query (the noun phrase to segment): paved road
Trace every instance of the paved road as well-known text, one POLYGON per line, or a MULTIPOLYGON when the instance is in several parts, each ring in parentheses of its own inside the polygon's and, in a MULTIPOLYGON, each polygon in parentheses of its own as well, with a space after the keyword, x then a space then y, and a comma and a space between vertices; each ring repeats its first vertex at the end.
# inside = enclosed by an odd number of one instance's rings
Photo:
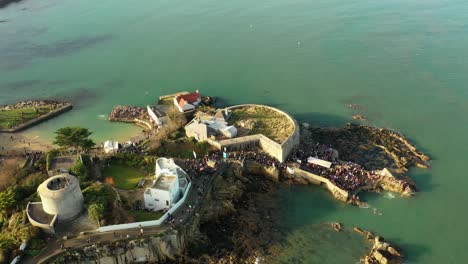
MULTIPOLYGON (((35 257, 26 257, 20 262, 27 264, 35 264, 46 263, 46 261, 62 253, 63 251, 61 247, 63 243, 66 248, 78 248, 86 246, 88 243, 88 239, 90 239, 92 244, 98 242, 105 242, 116 241, 126 239, 128 234, 130 238, 136 238, 140 236, 140 231, 138 227, 133 229, 129 229, 113 232, 98 232, 70 238, 65 241, 61 240, 61 239, 52 243, 52 245, 35 257)), ((209 185, 211 184, 212 180, 215 176, 203 175, 205 176, 199 176, 191 177, 192 187, 183 205, 182 205, 174 212, 173 216, 175 220, 174 224, 176 225, 184 222, 198 209, 201 202, 204 198, 209 185)), ((171 224, 165 223, 162 226, 144 227, 144 236, 147 237, 153 236, 164 232, 171 228, 171 224)), ((217 175, 223 172, 225 168, 225 164, 223 162, 219 167, 215 175, 217 175)))

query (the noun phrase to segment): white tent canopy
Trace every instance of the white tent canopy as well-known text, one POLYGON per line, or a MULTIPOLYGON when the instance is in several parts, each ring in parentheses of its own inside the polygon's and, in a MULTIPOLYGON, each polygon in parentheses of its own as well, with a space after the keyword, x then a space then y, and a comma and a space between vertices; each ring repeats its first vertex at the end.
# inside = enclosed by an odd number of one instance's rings
POLYGON ((111 141, 109 140, 104 142, 103 146, 105 153, 108 153, 115 152, 119 149, 118 142, 116 141, 111 141))
POLYGON ((307 160, 308 163, 310 163, 318 165, 323 167, 330 168, 332 163, 331 162, 316 158, 312 157, 309 157, 307 160))

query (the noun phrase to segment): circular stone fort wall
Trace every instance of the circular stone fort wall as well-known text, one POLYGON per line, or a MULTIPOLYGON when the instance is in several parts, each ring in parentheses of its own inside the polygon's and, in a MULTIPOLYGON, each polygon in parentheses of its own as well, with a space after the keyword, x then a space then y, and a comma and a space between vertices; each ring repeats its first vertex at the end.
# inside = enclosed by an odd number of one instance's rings
POLYGON ((57 215, 57 221, 65 221, 73 219, 82 212, 84 199, 80 188, 78 179, 72 175, 66 174, 61 174, 56 176, 55 176, 48 179, 38 186, 38 192, 41 198, 43 209, 46 213, 53 215, 57 215))
POLYGON ((242 108, 253 107, 263 108, 271 110, 276 112, 282 115, 292 124, 293 128, 292 132, 286 139, 279 143, 271 139, 264 135, 260 136, 260 145, 265 152, 282 162, 287 158, 294 148, 299 145, 300 135, 299 126, 297 121, 290 115, 286 112, 282 110, 269 106, 265 105, 253 104, 244 104, 238 105, 227 107, 228 110, 234 110, 242 108))

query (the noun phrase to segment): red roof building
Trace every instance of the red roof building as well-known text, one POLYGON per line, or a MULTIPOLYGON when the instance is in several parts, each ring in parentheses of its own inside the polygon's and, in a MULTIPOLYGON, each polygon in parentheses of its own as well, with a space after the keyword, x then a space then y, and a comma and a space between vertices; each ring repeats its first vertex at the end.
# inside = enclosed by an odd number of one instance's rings
POLYGON ((176 105, 180 112, 183 112, 194 109, 201 101, 201 97, 199 93, 195 92, 193 93, 179 95, 174 98, 174 104, 176 105))

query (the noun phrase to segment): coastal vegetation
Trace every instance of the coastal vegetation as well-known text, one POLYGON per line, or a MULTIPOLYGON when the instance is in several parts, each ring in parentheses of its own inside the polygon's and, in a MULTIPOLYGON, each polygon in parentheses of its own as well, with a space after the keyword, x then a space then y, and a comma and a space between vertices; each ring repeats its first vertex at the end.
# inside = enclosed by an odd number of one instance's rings
POLYGON ((113 206, 114 200, 115 202, 116 195, 112 187, 106 184, 95 183, 83 190, 83 194, 85 201, 85 206, 88 212, 88 216, 93 222, 97 222, 101 225, 110 222, 112 218, 113 206))
POLYGON ((155 212, 151 211, 139 210, 129 210, 128 213, 133 217, 135 222, 138 222, 155 220, 159 219, 164 213, 161 211, 155 212))
POLYGON ((30 239, 34 238, 39 241, 44 240, 38 228, 31 226, 27 221, 26 216, 23 212, 28 202, 36 201, 36 190, 40 183, 46 179, 47 175, 45 169, 45 155, 39 155, 33 164, 29 163, 18 166, 18 163, 11 163, 13 159, 0 160, 0 178, 8 177, 8 182, 4 185, 0 186, 0 263, 8 262, 13 251, 16 248, 22 243, 30 239))
POLYGON ((229 123, 236 126, 238 129, 239 136, 261 134, 279 143, 281 143, 289 137, 294 132, 294 123, 289 120, 287 116, 269 108, 258 106, 246 106, 234 109, 229 119, 229 123))
POLYGON ((92 134, 87 128, 77 127, 65 127, 58 129, 55 133, 56 135, 53 144, 57 145, 63 148, 72 148, 76 150, 89 151, 95 144, 93 140, 88 137, 92 134))
POLYGON ((91 179, 92 174, 92 170, 90 162, 90 157, 85 155, 81 155, 75 160, 70 169, 70 173, 78 177, 81 186, 87 186, 88 183, 91 179))

